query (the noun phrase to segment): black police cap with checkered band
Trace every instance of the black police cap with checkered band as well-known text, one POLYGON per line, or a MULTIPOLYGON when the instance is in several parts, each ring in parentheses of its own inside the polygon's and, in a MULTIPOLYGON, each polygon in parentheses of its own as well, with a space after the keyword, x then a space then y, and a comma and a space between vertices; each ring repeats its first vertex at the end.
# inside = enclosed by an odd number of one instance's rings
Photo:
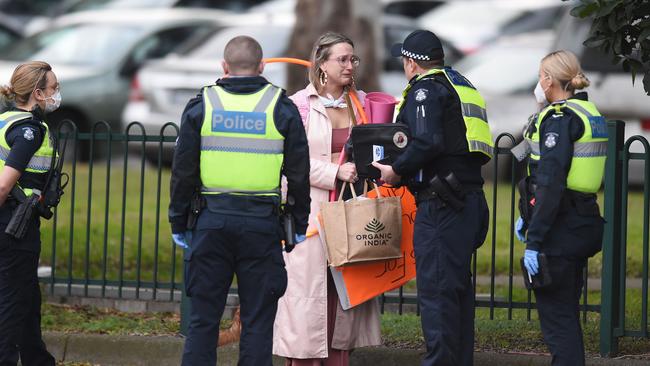
POLYGON ((417 60, 426 61, 444 59, 444 53, 441 42, 435 34, 429 31, 423 30, 416 30, 407 36, 403 43, 394 44, 391 48, 391 53, 393 57, 408 57, 417 60))

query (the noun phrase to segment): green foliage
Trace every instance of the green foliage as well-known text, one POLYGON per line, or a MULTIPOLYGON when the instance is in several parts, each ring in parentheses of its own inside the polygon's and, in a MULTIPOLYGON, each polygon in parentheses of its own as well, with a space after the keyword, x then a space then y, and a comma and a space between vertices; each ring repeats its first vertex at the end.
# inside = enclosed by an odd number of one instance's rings
POLYGON ((632 80, 634 84, 637 74, 644 74, 643 83, 646 93, 650 96, 650 1, 646 0, 580 0, 580 4, 571 9, 571 16, 582 18, 589 18, 593 20, 589 35, 583 44, 587 47, 599 49, 607 54, 613 55, 613 63, 620 63, 625 71, 632 73, 632 80))

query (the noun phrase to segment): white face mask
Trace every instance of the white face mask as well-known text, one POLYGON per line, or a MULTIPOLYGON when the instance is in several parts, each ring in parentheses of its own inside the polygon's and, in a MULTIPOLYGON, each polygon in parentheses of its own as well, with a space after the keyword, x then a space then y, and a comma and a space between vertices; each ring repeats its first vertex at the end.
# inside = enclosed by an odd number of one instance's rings
POLYGON ((538 82, 534 90, 534 93, 537 103, 541 104, 545 104, 548 103, 545 93, 539 81, 538 82))
POLYGON ((62 98, 59 90, 57 90, 56 93, 51 96, 46 98, 45 101, 46 105, 45 106, 45 111, 46 113, 50 113, 58 109, 61 103, 62 98), (51 98, 52 102, 49 101, 51 98))

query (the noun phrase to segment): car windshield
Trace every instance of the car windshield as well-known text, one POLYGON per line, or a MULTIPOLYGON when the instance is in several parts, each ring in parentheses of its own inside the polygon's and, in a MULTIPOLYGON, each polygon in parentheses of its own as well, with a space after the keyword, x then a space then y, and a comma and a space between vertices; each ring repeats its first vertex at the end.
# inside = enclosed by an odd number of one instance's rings
POLYGON ((262 47, 264 53, 264 57, 277 57, 283 55, 287 49, 289 37, 291 31, 291 27, 249 27, 243 28, 236 27, 225 29, 218 33, 207 41, 196 48, 187 52, 187 56, 200 59, 219 59, 223 58, 223 52, 226 44, 234 37, 241 35, 251 36, 259 42, 262 47))
POLYGON ((531 91, 537 79, 540 60, 546 55, 548 49, 541 47, 517 47, 509 46, 503 47, 495 46, 490 47, 464 58, 457 63, 455 67, 473 83, 480 92, 502 94, 510 94, 531 91), (502 72, 498 70, 511 70, 508 72, 502 72))
POLYGON ((46 60, 51 63, 90 66, 98 66, 109 63, 116 58, 121 57, 143 32, 143 28, 137 26, 88 24, 67 27, 46 31, 25 39, 18 41, 4 57, 9 60, 20 61, 31 59, 39 59, 46 60))

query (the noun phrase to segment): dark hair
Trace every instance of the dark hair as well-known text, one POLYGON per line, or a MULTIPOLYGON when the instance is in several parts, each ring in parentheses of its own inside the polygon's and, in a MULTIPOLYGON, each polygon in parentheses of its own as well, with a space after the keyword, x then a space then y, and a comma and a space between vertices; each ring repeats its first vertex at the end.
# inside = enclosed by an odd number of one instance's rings
POLYGON ((444 65, 444 59, 426 60, 418 60, 414 59, 415 63, 422 68, 427 70, 435 68, 443 67, 444 65))
POLYGON ((237 36, 229 41, 226 45, 224 51, 224 60, 233 71, 253 71, 260 65, 263 55, 262 49, 259 43, 254 38, 247 36, 237 36))

